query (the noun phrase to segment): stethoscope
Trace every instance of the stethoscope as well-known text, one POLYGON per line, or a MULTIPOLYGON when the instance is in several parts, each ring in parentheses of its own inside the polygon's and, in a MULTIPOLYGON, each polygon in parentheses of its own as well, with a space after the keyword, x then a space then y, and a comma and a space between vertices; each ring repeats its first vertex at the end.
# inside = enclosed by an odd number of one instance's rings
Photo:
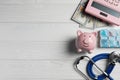
POLYGON ((80 62, 82 60, 86 58, 89 60, 89 61, 86 68, 87 72, 87 73, 91 79, 96 80, 103 80, 108 79, 106 80, 110 79, 108 80, 114 80, 110 75, 113 70, 115 66, 116 61, 117 62, 120 62, 120 53, 113 51, 115 52, 110 53, 112 54, 106 53, 102 53, 95 56, 91 59, 90 57, 86 56, 82 56, 76 59, 76 61, 74 63, 74 69, 83 76, 86 80, 91 80, 80 70, 79 70, 77 66, 80 62), (100 67, 99 69, 98 64, 97 66, 95 62, 100 61, 98 60, 102 60, 103 59, 108 59, 108 64, 106 69, 104 72, 100 67), (103 73, 100 75, 95 75, 92 69, 93 69, 93 65, 101 71, 103 73))

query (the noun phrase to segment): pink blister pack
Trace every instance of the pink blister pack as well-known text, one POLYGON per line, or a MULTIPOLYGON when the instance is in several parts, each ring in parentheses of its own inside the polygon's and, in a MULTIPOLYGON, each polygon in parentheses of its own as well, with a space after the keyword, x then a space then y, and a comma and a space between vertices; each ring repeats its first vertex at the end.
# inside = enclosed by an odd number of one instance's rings
POLYGON ((113 24, 120 26, 120 0, 89 0, 89 1, 86 7, 85 12, 90 14, 105 21, 110 23, 113 24))

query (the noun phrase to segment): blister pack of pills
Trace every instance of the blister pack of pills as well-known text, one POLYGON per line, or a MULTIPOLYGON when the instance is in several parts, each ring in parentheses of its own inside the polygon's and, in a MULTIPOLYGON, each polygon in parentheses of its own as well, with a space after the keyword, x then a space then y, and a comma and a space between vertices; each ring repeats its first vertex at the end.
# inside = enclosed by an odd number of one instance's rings
POLYGON ((99 33, 100 39, 99 43, 100 41, 100 47, 103 48, 120 48, 120 29, 102 29, 102 31, 101 29, 99 33))

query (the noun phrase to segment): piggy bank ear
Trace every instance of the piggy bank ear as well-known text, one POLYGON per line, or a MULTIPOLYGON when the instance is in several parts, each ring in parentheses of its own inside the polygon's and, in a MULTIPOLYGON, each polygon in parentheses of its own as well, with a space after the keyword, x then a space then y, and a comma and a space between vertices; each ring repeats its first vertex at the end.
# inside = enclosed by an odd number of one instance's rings
POLYGON ((95 34, 93 35, 97 36, 97 32, 92 32, 92 34, 95 34))
POLYGON ((79 36, 83 33, 79 30, 77 32, 78 37, 79 36))

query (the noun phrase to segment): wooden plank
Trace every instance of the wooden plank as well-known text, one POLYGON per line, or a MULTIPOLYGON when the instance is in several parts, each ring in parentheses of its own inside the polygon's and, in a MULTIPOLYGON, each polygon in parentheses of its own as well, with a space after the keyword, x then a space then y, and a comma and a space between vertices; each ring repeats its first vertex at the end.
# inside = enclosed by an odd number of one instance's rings
POLYGON ((46 0, 48 1, 42 0, 35 0, 38 2, 36 3, 42 4, 40 3, 47 4, 52 4, 50 3, 55 4, 77 4, 82 0, 46 0))
POLYGON ((36 0, 0 0, 0 4, 35 4, 36 2, 36 0))
POLYGON ((46 0, 48 1, 42 0, 0 0, 0 4, 3 4, 1 5, 6 4, 14 4, 12 5, 16 4, 20 5, 27 4, 77 4, 81 1, 79 0, 46 0))
POLYGON ((0 22, 72 22, 71 19, 72 14, 74 13, 75 9, 78 6, 74 4, 49 4, 46 5, 44 4, 39 5, 41 4, 36 4, 38 5, 0 5, 0 22))
POLYGON ((55 60, 59 59, 68 60, 72 60, 77 57, 82 55, 76 53, 75 45, 72 42, 72 46, 71 44, 68 43, 70 42, 31 42, 27 41, 23 42, 22 41, 18 42, 10 41, 4 41, 2 42, 1 40, 0 45, 1 43, 0 48, 0 60, 52 60, 50 59, 55 60))
POLYGON ((12 61, 8 60, 10 61, 0 61, 0 75, 1 73, 0 78, 2 80, 16 80, 14 79, 19 80, 34 80, 32 79, 39 80, 37 79, 42 80, 73 80, 84 79, 81 77, 80 76, 76 71, 74 71, 72 64, 74 63, 71 61, 63 61, 65 60, 55 61, 56 60, 52 61, 48 60, 50 61, 12 61))
POLYGON ((76 36, 76 32, 78 29, 78 24, 72 23, 39 23, 41 24, 37 23, 0 23, 0 41, 19 41, 17 42, 22 41, 46 41, 44 42, 49 41, 70 41, 70 40, 75 38, 76 36))

